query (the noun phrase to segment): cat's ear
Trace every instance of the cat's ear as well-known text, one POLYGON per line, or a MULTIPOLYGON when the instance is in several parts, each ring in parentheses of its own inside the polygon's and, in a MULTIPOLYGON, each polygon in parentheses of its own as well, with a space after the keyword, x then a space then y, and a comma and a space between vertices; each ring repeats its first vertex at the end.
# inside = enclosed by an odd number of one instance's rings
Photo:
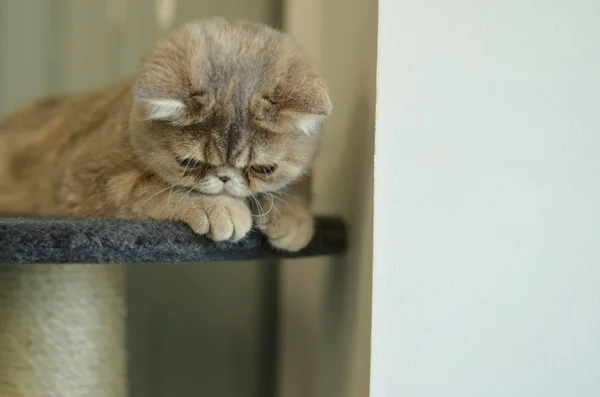
POLYGON ((288 112, 282 111, 280 117, 289 125, 294 129, 298 131, 306 134, 310 134, 318 132, 321 128, 324 121, 327 119, 328 115, 314 114, 309 114, 294 112, 290 111, 288 112))
POLYGON ((251 109, 254 119, 272 130, 284 132, 291 128, 301 133, 310 134, 318 132, 324 122, 329 116, 332 110, 332 104, 326 87, 323 81, 319 79, 291 83, 280 84, 271 92, 255 99, 251 109))
POLYGON ((143 107, 146 119, 153 121, 162 121, 173 122, 181 118, 185 112, 186 106, 182 101, 173 99, 157 99, 139 98, 138 96, 138 100, 143 107))

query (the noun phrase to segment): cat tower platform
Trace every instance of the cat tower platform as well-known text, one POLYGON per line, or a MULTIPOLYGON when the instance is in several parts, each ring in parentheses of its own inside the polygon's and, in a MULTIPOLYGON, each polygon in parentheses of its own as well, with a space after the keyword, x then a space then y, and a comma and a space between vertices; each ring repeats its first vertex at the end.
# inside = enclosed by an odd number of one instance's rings
POLYGON ((125 337, 125 264, 184 263, 293 258, 342 254, 346 248, 346 230, 341 219, 321 217, 315 220, 316 233, 308 247, 297 253, 280 252, 270 247, 265 237, 259 231, 252 231, 243 241, 216 243, 195 234, 183 223, 121 220, 14 218, 0 218, 0 397, 127 397, 127 365, 125 337))
POLYGON ((316 233, 310 245, 300 252, 294 253, 281 252, 271 248, 262 234, 254 230, 243 240, 236 243, 224 242, 216 243, 203 236, 198 236, 182 223, 176 223, 152 221, 137 221, 113 219, 91 220, 20 218, 0 218, 0 265, 35 264, 65 264, 70 263, 103 264, 177 263, 186 262, 227 261, 287 258, 328 255, 338 254, 345 249, 346 239, 345 229, 342 221, 336 218, 321 217, 316 219, 315 227, 316 233))

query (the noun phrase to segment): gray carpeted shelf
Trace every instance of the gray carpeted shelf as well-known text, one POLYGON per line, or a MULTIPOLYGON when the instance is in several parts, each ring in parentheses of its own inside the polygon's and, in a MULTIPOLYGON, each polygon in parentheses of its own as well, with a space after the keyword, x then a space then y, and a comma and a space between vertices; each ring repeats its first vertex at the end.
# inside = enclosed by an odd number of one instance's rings
POLYGON ((48 264, 69 263, 84 263, 89 264, 112 263, 120 264, 141 263, 170 263, 289 258, 340 254, 346 249, 346 231, 343 222, 337 218, 319 217, 316 222, 316 233, 310 245, 302 251, 292 254, 278 251, 270 247, 264 236, 259 231, 252 231, 243 241, 236 243, 227 242, 215 243, 204 237, 196 235, 186 225, 179 223, 109 219, 53 219, 31 218, 0 218, 0 265, 44 263, 48 264))

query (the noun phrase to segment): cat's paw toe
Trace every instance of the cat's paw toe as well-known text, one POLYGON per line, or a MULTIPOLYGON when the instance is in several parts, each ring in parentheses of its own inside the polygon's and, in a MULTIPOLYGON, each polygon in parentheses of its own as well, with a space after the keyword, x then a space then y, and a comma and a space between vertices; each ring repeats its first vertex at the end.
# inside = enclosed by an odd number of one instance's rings
POLYGON ((209 219, 207 215, 204 211, 189 211, 188 216, 184 217, 185 221, 188 225, 195 233, 203 235, 208 234, 210 227, 209 219))
POLYGON ((227 198, 223 198, 206 211, 209 226, 207 236, 214 241, 226 241, 224 240, 239 241, 248 233, 252 226, 252 218, 251 213, 247 205, 241 200, 227 198))
POLYGON ((300 211, 297 213, 287 212, 280 214, 272 219, 268 224, 264 225, 263 230, 267 236, 271 245, 276 248, 287 251, 294 252, 298 251, 306 247, 310 242, 314 233, 314 224, 312 216, 307 211, 300 211))

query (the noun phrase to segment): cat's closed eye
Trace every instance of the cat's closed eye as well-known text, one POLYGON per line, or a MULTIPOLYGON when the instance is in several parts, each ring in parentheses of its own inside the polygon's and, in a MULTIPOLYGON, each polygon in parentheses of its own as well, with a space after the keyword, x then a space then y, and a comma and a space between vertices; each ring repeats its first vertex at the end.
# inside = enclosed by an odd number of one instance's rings
POLYGON ((254 165, 250 167, 253 172, 259 175, 269 175, 276 171, 277 166, 275 165, 254 165))
POLYGON ((200 167, 203 163, 201 161, 191 158, 179 158, 178 161, 179 165, 184 168, 188 169, 192 169, 200 167))

